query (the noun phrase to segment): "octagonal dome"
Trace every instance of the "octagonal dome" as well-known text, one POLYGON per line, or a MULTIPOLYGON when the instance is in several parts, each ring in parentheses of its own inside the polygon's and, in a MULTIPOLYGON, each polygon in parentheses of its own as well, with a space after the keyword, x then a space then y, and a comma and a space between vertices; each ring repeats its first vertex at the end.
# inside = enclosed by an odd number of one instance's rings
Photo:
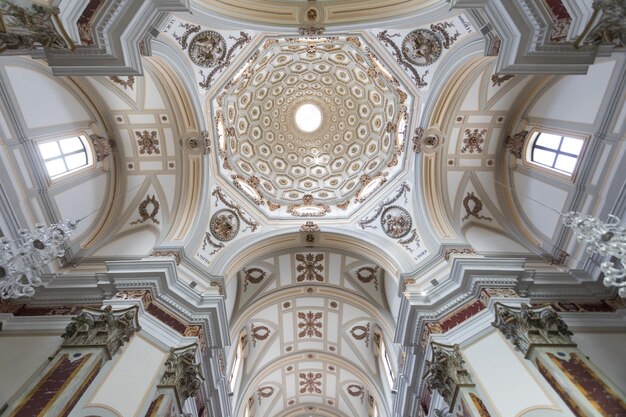
POLYGON ((229 83, 219 91, 212 102, 219 156, 219 172, 223 179, 231 183, 271 217, 296 217, 347 216, 401 170, 408 116, 407 107, 411 99, 397 80, 381 63, 362 38, 355 36, 308 38, 271 38, 266 40, 229 83))

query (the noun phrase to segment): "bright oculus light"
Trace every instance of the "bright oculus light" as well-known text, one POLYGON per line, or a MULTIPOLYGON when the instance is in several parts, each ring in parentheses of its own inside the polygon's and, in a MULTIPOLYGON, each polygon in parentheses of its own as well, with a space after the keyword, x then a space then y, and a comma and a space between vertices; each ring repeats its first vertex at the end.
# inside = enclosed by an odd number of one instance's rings
POLYGON ((319 107, 313 104, 302 104, 296 111, 295 114, 295 122, 298 128, 302 131, 306 133, 311 133, 315 131, 320 127, 322 120, 322 115, 321 111, 319 107))

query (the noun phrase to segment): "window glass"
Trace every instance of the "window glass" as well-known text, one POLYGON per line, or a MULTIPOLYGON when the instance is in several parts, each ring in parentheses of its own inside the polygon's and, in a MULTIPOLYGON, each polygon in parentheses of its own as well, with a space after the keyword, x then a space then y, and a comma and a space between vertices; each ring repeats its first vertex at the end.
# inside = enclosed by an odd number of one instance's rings
POLYGON ((580 139, 562 136, 549 133, 539 132, 534 139, 531 152, 531 161, 555 170, 566 173, 571 175, 574 171, 583 145, 583 140, 580 139))
POLYGON ((54 178, 88 165, 89 161, 86 147, 83 138, 77 136, 75 137, 67 138, 38 144, 39 150, 47 170, 50 177, 54 178))

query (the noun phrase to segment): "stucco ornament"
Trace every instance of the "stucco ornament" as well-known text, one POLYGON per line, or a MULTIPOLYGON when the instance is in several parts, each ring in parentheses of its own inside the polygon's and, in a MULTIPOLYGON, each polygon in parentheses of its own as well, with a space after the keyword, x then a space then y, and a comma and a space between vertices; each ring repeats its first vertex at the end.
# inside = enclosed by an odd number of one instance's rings
POLYGON ((210 228, 213 235, 220 241, 231 241, 238 233, 240 225, 239 219, 236 213, 229 209, 223 209, 216 212, 212 217, 210 223, 210 228))
POLYGON ((175 391, 175 395, 180 409, 188 398, 196 396, 204 380, 200 369, 201 365, 196 362, 196 355, 197 345, 193 344, 179 348, 171 348, 169 356, 164 365, 165 371, 158 385, 159 388, 171 388, 175 391))
POLYGON ((381 216, 381 226, 383 231, 390 237, 396 239, 401 238, 407 235, 411 229, 412 221, 410 214, 404 208, 397 206, 390 206, 384 210, 381 216))
POLYGON ((192 40, 189 45, 189 56, 193 63, 201 67, 208 68, 213 67, 223 60, 227 50, 226 43, 222 35, 214 31, 204 31, 199 33, 192 40))
POLYGON ((105 348, 110 360, 116 353, 130 338, 135 332, 140 330, 137 314, 138 310, 137 306, 117 311, 113 311, 111 306, 107 306, 102 310, 84 308, 82 313, 72 318, 72 321, 68 324, 62 337, 64 340, 63 347, 76 346, 100 346, 105 348))
POLYGON ((433 31, 426 29, 418 29, 409 33, 404 39, 402 43, 402 52, 406 60, 415 65, 420 66, 428 66, 435 62, 440 56, 442 52, 442 42, 433 31))
POLYGON ((518 308, 496 303, 495 308, 495 321, 491 324, 503 333, 502 334, 511 341, 515 348, 528 357, 533 347, 537 345, 575 346, 571 338, 572 333, 564 322, 552 307, 532 308, 528 305, 523 305, 518 308))
POLYGON ((424 380, 431 390, 437 390, 449 405, 453 405, 460 388, 474 386, 473 380, 467 370, 458 345, 447 345, 431 342, 432 354, 432 359, 426 361, 426 371, 424 376, 424 380))

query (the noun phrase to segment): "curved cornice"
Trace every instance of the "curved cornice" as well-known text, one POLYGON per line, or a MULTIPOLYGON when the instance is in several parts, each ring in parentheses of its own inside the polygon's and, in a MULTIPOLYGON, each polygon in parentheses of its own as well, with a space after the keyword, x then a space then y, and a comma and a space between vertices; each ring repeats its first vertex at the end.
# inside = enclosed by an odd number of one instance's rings
MULTIPOLYGON (((413 269, 410 259, 402 252, 389 244, 389 241, 379 236, 355 230, 347 230, 335 227, 327 227, 321 224, 322 231, 314 248, 338 249, 343 251, 347 248, 352 252, 381 266, 386 272, 386 276, 391 276, 396 281, 401 274, 413 269)), ((302 235, 296 227, 285 230, 275 230, 265 233, 260 233, 239 244, 227 246, 220 255, 211 265, 211 274, 222 276, 229 280, 240 270, 256 259, 260 259, 272 253, 288 250, 297 247, 305 248, 302 235)))
POLYGON ((257 299, 236 317, 236 321, 230 321, 230 336, 231 340, 235 340, 240 330, 247 323, 254 319, 256 313, 263 309, 276 304, 280 304, 284 301, 299 297, 306 297, 311 295, 305 289, 309 287, 314 287, 318 290, 313 294, 317 297, 331 299, 349 304, 362 311, 370 315, 390 341, 392 340, 395 329, 392 317, 388 311, 382 311, 369 300, 355 293, 348 292, 347 290, 329 285, 312 284, 314 285, 296 285, 270 292, 257 299))
POLYGON ((246 380, 245 387, 239 391, 246 394, 238 398, 239 400, 233 415, 240 415, 242 405, 246 404, 246 401, 241 401, 241 399, 250 397, 265 377, 269 376, 273 372, 284 367, 306 361, 316 361, 335 364, 338 367, 344 368, 352 373, 363 382, 370 393, 374 393, 374 397, 378 404, 383 405, 386 411, 384 415, 390 415, 389 411, 389 407, 386 401, 386 397, 382 390, 380 381, 376 381, 371 374, 362 371, 361 368, 345 358, 337 355, 331 355, 323 352, 315 351, 303 351, 284 356, 270 365, 264 367, 258 372, 246 380), (308 358, 307 354, 314 354, 315 358, 308 358))

